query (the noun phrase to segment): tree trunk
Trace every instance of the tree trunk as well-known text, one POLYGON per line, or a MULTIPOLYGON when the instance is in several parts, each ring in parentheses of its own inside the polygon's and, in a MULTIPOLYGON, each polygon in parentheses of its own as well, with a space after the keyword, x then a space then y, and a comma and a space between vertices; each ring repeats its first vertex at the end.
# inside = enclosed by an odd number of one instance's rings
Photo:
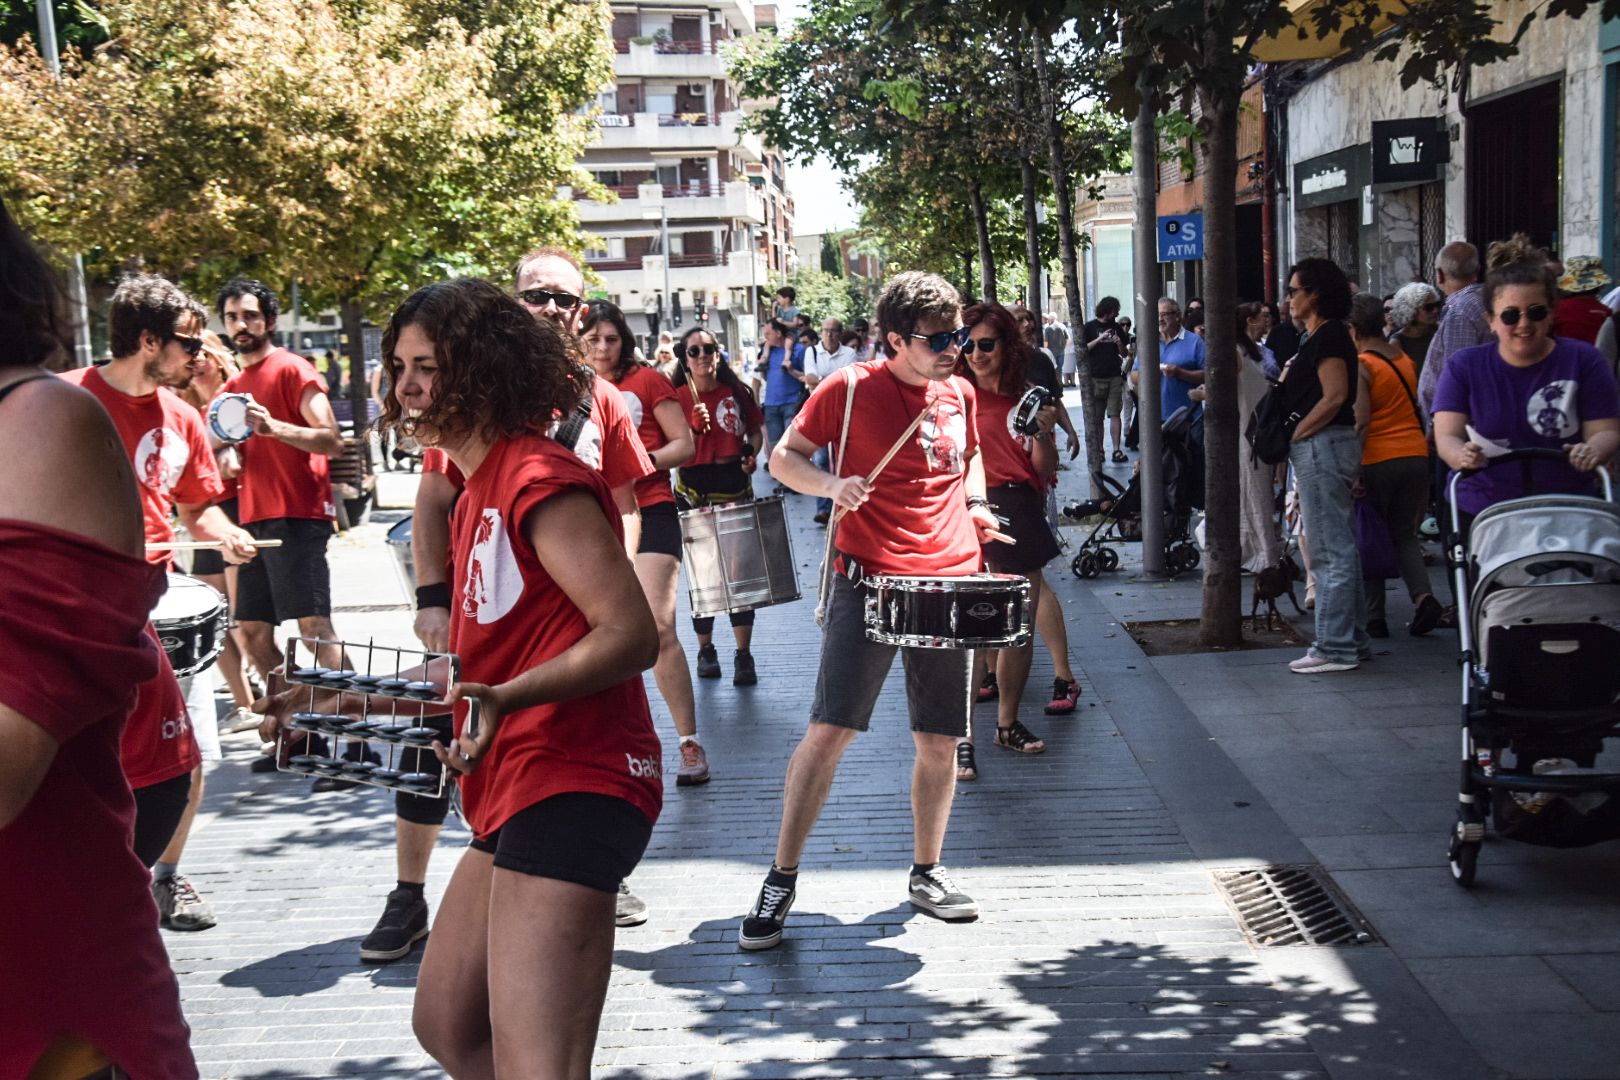
POLYGON ((347 357, 350 383, 349 394, 354 419, 352 435, 361 448, 360 456, 363 473, 370 473, 370 455, 366 451, 366 433, 369 427, 368 405, 370 398, 369 380, 367 376, 363 329, 363 312, 357 299, 349 298, 340 303, 340 312, 344 334, 348 342, 347 357))
MULTIPOLYGON (((1037 176, 1036 168, 1029 147, 1032 136, 1020 135, 1020 160, 1026 251, 1026 272, 1028 283, 1026 291, 1026 306, 1035 318, 1038 340, 1041 326, 1041 302, 1039 296, 1041 269, 1037 176)), ((1029 115, 1024 64, 1021 54, 1014 68, 1015 113, 1021 118, 1029 115)), ((1061 367, 1061 356, 1057 360, 1061 367)))
POLYGON ((965 303, 972 303, 974 298, 973 281, 973 276, 974 257, 971 249, 964 249, 962 253, 964 272, 962 291, 965 303))
MULTIPOLYGON (((1248 362, 1238 356, 1235 344, 1236 290, 1236 239, 1235 216, 1236 139, 1240 87, 1201 86, 1200 100, 1207 129, 1202 147, 1204 158, 1204 298, 1206 318, 1206 394, 1204 427, 1206 532, 1200 642, 1205 647, 1234 647, 1242 640, 1238 384, 1238 363, 1248 362)), ((1212 54, 1231 45, 1212 30, 1206 32, 1205 48, 1212 54)))
POLYGON ((1154 244, 1148 239, 1154 232, 1145 224, 1156 220, 1157 147, 1155 87, 1145 78, 1138 86, 1142 104, 1133 125, 1133 149, 1134 213, 1138 225, 1133 243, 1133 267, 1137 340, 1139 455, 1142 509, 1142 576, 1155 579, 1166 574, 1165 547, 1160 355, 1157 325, 1157 308, 1161 294, 1160 271, 1154 244))
MULTIPOLYGON (((1046 52, 1049 37, 1037 27, 1033 33, 1033 53, 1045 127, 1049 146, 1048 165, 1054 192, 1065 296, 1071 335, 1078 335, 1087 317, 1082 305, 1079 281, 1076 236, 1073 221, 1072 180, 1070 176, 1063 141, 1063 131, 1048 66, 1046 52)), ((1088 437, 1086 464, 1088 477, 1094 477, 1104 466, 1100 457, 1102 439, 1088 437), (1090 446, 1098 448, 1098 456, 1093 459, 1090 446)), ((1090 415, 1091 386, 1085 372, 1078 372, 1082 401, 1082 417, 1090 415)), ((1093 497, 1099 494, 1093 479, 1090 484, 1093 497)), ((1139 333, 1153 330, 1149 325, 1137 328, 1139 333)), ((1077 365, 1084 362, 1077 348, 1077 365)))
POLYGON ((969 184, 969 193, 978 243, 982 299, 987 302, 997 302, 997 285, 995 265, 991 246, 986 205, 979 182, 975 179, 969 184))

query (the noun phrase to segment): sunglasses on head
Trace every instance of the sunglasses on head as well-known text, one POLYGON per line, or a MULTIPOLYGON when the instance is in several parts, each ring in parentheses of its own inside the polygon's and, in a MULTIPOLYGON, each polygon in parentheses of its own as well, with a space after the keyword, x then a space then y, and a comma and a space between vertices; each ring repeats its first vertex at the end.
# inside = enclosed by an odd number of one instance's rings
POLYGON ((718 345, 711 343, 705 344, 694 344, 686 348, 686 355, 690 358, 695 359, 701 356, 707 356, 712 357, 716 355, 718 351, 718 345))
POLYGON ((559 309, 571 309, 579 303, 580 297, 564 292, 540 288, 520 290, 516 295, 519 300, 534 307, 543 307, 550 303, 554 302, 559 309))
POLYGON ((1550 311, 1549 306, 1542 304, 1532 304, 1522 311, 1516 307, 1504 308, 1496 315, 1504 325, 1510 327, 1516 326, 1520 322, 1521 317, 1528 318, 1530 322, 1537 323, 1544 321, 1549 317, 1550 311))
POLYGON ((988 353, 994 352, 999 343, 999 339, 995 337, 986 337, 975 340, 970 338, 962 344, 961 350, 964 355, 971 355, 976 349, 988 353))
POLYGON ((909 337, 924 340, 932 352, 941 353, 953 344, 960 348, 964 347, 968 340, 971 330, 967 327, 960 327, 954 330, 944 331, 926 335, 915 333, 910 334, 909 337))
POLYGON ((192 337, 175 334, 170 334, 169 339, 178 343, 189 357, 195 358, 202 352, 205 343, 201 337, 192 337))

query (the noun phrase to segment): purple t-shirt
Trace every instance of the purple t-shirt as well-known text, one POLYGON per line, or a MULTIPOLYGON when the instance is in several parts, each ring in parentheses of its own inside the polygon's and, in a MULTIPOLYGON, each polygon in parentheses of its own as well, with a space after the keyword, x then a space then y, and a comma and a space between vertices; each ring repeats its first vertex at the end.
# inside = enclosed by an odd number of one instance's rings
MULTIPOLYGON (((1496 342, 1459 350, 1448 359, 1435 394, 1433 412, 1461 412, 1483 437, 1510 448, 1542 447, 1557 450, 1569 443, 1579 442, 1582 422, 1620 416, 1620 391, 1604 356, 1590 345, 1571 339, 1555 338, 1554 350, 1541 362, 1529 368, 1515 368, 1500 358, 1496 342)), ((1513 465, 1487 470, 1458 482, 1458 502, 1463 511, 1474 515, 1493 503, 1525 495, 1521 470, 1513 465)), ((1534 493, 1591 493, 1594 478, 1566 463, 1536 462, 1534 466, 1534 493)))

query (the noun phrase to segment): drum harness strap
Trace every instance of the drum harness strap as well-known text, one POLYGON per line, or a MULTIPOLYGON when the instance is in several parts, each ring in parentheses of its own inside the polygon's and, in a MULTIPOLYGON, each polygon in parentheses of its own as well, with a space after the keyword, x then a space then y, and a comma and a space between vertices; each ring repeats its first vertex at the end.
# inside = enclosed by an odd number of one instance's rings
MULTIPOLYGON (((823 557, 815 618, 816 626, 824 626, 828 593, 833 572, 834 554, 837 526, 846 512, 843 507, 835 505, 828 527, 823 557)), ((857 383, 853 366, 846 368, 848 387, 837 456, 834 462, 833 475, 838 478, 841 474, 851 419, 853 400, 857 383)), ((864 479, 871 484, 910 439, 930 410, 926 400, 924 407, 889 449, 876 466, 864 479)), ((966 417, 965 403, 961 396, 960 390, 956 390, 959 406, 966 417)), ((858 581, 858 576, 852 576, 852 581, 858 581)))
POLYGON ((593 407, 592 384, 594 380, 594 373, 584 372, 587 377, 584 381, 585 391, 581 400, 554 436, 555 440, 572 452, 583 430, 584 424, 591 418, 593 407))

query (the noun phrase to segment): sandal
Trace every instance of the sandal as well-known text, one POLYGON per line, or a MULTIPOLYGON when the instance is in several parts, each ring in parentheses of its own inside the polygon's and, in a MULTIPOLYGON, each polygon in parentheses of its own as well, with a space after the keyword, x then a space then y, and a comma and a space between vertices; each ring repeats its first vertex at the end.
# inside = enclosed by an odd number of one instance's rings
POLYGON ((976 701, 981 702, 995 701, 999 699, 999 689, 995 674, 992 672, 987 675, 984 681, 976 690, 976 701))
POLYGON ((1054 679, 1053 699, 1043 708, 1046 715, 1066 715, 1074 713, 1081 689, 1077 680, 1054 679))
POLYGON ((1019 721, 1015 720, 1009 727, 996 727, 996 745, 1021 753, 1032 754, 1045 753, 1045 743, 1019 721))
POLYGON ((1112 461, 1115 463, 1126 463, 1130 460, 1127 455, 1122 451, 1116 449, 1112 454, 1112 461))
POLYGON ((958 742, 956 748, 957 781, 973 781, 977 779, 977 773, 974 746, 971 742, 965 740, 958 742))

